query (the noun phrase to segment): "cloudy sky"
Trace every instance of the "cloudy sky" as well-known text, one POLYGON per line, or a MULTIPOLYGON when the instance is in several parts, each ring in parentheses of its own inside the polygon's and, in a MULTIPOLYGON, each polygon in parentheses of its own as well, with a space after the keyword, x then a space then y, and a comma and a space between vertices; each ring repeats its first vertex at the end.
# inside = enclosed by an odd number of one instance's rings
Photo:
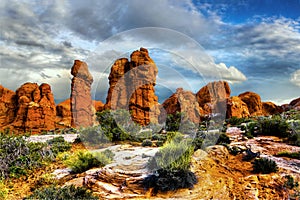
POLYGON ((142 47, 148 48, 150 55, 156 63, 159 69, 156 90, 161 102, 179 87, 196 92, 209 81, 223 79, 230 83, 233 96, 246 91, 253 91, 260 94, 263 101, 272 101, 279 104, 288 103, 292 99, 300 96, 300 0, 285 1, 281 0, 215 0, 118 0, 114 1, 108 0, 27 0, 1 0, 0 7, 0 84, 15 91, 24 82, 50 83, 52 87, 55 97, 59 101, 67 98, 70 94, 70 69, 75 59, 83 60, 87 62, 94 77, 93 95, 102 101, 106 98, 107 76, 114 60, 120 57, 128 57, 132 51, 142 47))

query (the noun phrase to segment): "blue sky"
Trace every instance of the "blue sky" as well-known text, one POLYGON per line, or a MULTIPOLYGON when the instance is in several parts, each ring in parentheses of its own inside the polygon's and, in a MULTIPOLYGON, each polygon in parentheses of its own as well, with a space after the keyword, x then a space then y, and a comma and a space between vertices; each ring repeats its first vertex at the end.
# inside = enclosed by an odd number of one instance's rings
POLYGON ((70 91, 70 70, 74 59, 86 60, 95 79, 93 94, 98 99, 105 100, 108 81, 107 76, 112 62, 119 57, 128 56, 130 51, 137 49, 142 46, 148 48, 151 55, 159 69, 157 92, 161 102, 179 87, 196 92, 209 81, 221 79, 229 81, 234 96, 245 91, 254 91, 261 95, 263 101, 272 101, 279 104, 287 103, 300 95, 300 0, 242 0, 238 1, 222 0, 193 0, 125 0, 121 1, 99 0, 51 0, 45 1, 33 0, 29 1, 3 0, 0 4, 0 84, 15 91, 24 82, 50 83, 56 99, 65 99, 69 97, 70 91))

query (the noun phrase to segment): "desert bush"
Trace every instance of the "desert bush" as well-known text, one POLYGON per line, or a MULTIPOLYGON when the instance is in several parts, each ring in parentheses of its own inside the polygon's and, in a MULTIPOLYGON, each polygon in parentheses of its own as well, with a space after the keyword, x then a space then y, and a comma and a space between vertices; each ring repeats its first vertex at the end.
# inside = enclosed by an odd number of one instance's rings
POLYGON ((221 133, 218 139, 216 144, 221 145, 231 144, 230 143, 230 139, 225 133, 221 133))
POLYGON ((287 175, 283 178, 286 178, 286 183, 285 181, 284 186, 290 189, 294 189, 292 188, 297 187, 299 186, 299 183, 294 181, 294 178, 292 176, 288 175, 287 175))
POLYGON ((153 158, 149 160, 148 164, 148 168, 152 170, 162 169, 171 170, 185 170, 189 169, 190 165, 191 157, 194 151, 194 149, 190 141, 185 140, 181 140, 183 141, 177 142, 174 141, 168 142, 157 152, 153 158))
POLYGON ((190 140, 186 139, 176 143, 173 139, 171 142, 167 142, 148 162, 147 167, 155 172, 147 177, 143 180, 143 185, 146 189, 153 188, 155 192, 159 191, 166 191, 175 190, 181 188, 192 188, 195 183, 197 183, 197 179, 194 173, 189 170, 190 167, 191 157, 194 151, 193 147, 190 140))
POLYGON ((95 152, 91 153, 90 151, 84 151, 80 150, 82 151, 77 151, 74 155, 70 156, 64 163, 69 167, 71 168, 72 172, 77 173, 81 173, 85 171, 94 167, 102 167, 108 164, 112 161, 113 155, 113 153, 109 150, 107 150, 103 152, 95 152))
POLYGON ((194 173, 188 170, 176 170, 172 171, 163 169, 159 169, 156 173, 158 173, 147 176, 143 181, 143 187, 147 189, 152 188, 154 189, 154 193, 156 193, 159 191, 165 192, 168 191, 173 191, 177 189, 184 188, 193 188, 193 185, 197 183, 197 178, 194 173))
POLYGON ((59 187, 53 185, 46 188, 38 189, 34 191, 31 195, 25 198, 25 200, 34 199, 50 199, 61 200, 70 199, 68 200, 75 199, 83 199, 96 200, 99 198, 95 196, 89 191, 89 190, 83 187, 77 187, 73 185, 63 187, 59 187))
POLYGON ((142 144, 143 147, 150 146, 150 148, 153 144, 151 140, 147 139, 143 141, 142 144))
POLYGON ((15 136, 0 134, 0 178, 18 177, 24 175, 29 171, 42 166, 47 162, 54 158, 53 153, 47 149, 47 144, 43 143, 31 143, 26 141, 23 137, 19 136, 15 136))
POLYGON ((285 157, 297 159, 300 159, 300 151, 296 152, 291 152, 284 151, 277 153, 277 155, 275 156, 281 157, 285 157))
POLYGON ((47 142, 50 147, 50 149, 54 155, 58 155, 56 154, 67 151, 71 149, 72 145, 68 142, 64 140, 64 137, 60 136, 47 141, 47 142))
POLYGON ((246 118, 239 118, 234 116, 228 119, 226 119, 226 122, 229 124, 233 126, 237 126, 243 124, 241 123, 246 123, 250 121, 250 119, 246 118))
POLYGON ((276 162, 270 159, 266 158, 258 158, 260 159, 255 159, 253 163, 253 172, 256 173, 261 173, 266 174, 270 173, 275 172, 278 170, 276 162))
POLYGON ((178 112, 175 113, 177 114, 171 115, 173 114, 168 114, 166 120, 166 125, 165 130, 167 131, 171 131, 175 132, 179 130, 182 117, 182 113, 178 112))
POLYGON ((104 131, 101 126, 96 126, 94 127, 89 127, 85 128, 80 131, 80 138, 82 142, 86 143, 91 146, 97 147, 101 147, 104 144, 111 142, 113 139, 113 133, 108 131, 104 131))

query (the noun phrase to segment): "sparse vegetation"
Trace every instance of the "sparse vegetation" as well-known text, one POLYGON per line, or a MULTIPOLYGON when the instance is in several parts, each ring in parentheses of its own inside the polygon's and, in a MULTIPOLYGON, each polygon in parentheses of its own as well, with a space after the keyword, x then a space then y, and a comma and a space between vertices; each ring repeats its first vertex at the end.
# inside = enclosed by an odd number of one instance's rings
POLYGON ((276 157, 277 156, 280 157, 286 157, 296 159, 300 159, 300 151, 296 152, 291 152, 284 151, 277 153, 276 157))
POLYGON ((46 188, 43 188, 35 190, 32 195, 29 196, 25 198, 26 200, 33 199, 53 199, 57 200, 74 199, 83 199, 96 200, 99 198, 93 195, 89 190, 83 187, 77 187, 73 185, 61 187, 52 185, 46 188))
POLYGON ((74 155, 70 156, 65 162, 66 165, 69 166, 74 173, 81 173, 85 171, 94 167, 102 167, 108 164, 112 161, 113 157, 113 153, 109 150, 106 150, 102 152, 96 152, 84 151, 80 150, 82 151, 77 151, 74 155))
POLYGON ((256 173, 261 173, 266 174, 270 173, 275 172, 278 170, 276 162, 270 159, 266 158, 258 158, 260 159, 255 159, 253 163, 253 172, 256 173))
POLYGON ((7 199, 8 194, 9 190, 6 186, 4 181, 1 179, 0 180, 0 200, 2 200, 3 198, 3 200, 7 199))
POLYGON ((150 148, 153 144, 152 141, 148 139, 147 139, 143 141, 142 144, 143 147, 149 146, 150 148))
POLYGON ((72 145, 70 143, 65 141, 64 138, 65 137, 59 136, 47 141, 47 142, 50 147, 50 149, 55 156, 59 153, 67 151, 71 149, 72 145))
POLYGON ((191 141, 186 139, 178 141, 175 140, 168 142, 156 153, 154 157, 149 160, 148 164, 148 168, 154 171, 154 174, 150 175, 143 180, 143 185, 146 189, 150 188, 154 188, 154 192, 161 191, 166 191, 175 190, 181 188, 192 188, 195 183, 197 183, 197 179, 195 175, 189 170, 190 167, 191 157, 194 151, 191 141))

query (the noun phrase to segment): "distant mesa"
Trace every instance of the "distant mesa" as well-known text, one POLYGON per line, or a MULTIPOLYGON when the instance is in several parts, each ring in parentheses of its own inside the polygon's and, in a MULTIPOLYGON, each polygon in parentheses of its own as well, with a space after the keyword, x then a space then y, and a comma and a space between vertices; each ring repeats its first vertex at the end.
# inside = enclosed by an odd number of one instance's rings
POLYGON ((300 98, 291 101, 290 104, 279 106, 271 102, 262 102, 260 96, 253 92, 245 92, 237 96, 230 96, 231 90, 227 81, 218 81, 209 83, 203 87, 196 93, 180 88, 160 105, 158 102, 158 98, 155 93, 156 77, 158 73, 158 69, 155 63, 150 57, 147 49, 141 48, 130 55, 130 59, 126 58, 117 59, 112 66, 109 78, 109 88, 105 105, 100 101, 91 100, 91 86, 93 82, 93 77, 89 71, 87 63, 77 60, 75 60, 70 72, 73 75, 70 94, 70 98, 56 105, 50 85, 45 83, 39 85, 35 83, 25 83, 14 92, 0 85, 0 130, 9 129, 17 133, 31 132, 32 134, 36 134, 58 128, 73 127, 84 127, 96 125, 95 112, 107 109, 124 109, 129 110, 133 121, 143 126, 147 125, 151 122, 156 123, 166 118, 166 114, 174 114, 177 112, 183 112, 185 119, 197 123, 201 122, 202 117, 216 113, 223 113, 227 118, 234 117, 265 116, 280 113, 291 109, 300 110, 300 98))

